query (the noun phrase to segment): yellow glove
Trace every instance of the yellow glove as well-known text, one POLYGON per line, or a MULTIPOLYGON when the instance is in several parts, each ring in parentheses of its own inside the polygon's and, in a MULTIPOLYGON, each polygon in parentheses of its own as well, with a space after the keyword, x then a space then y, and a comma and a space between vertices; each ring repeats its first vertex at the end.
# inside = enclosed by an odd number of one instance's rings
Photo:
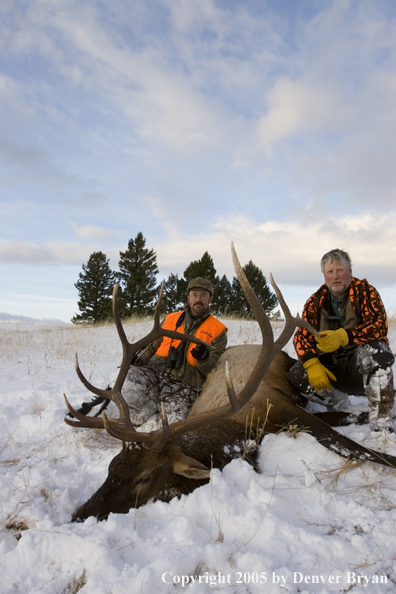
POLYGON ((315 337, 317 341, 317 345, 318 349, 324 353, 330 353, 336 351, 339 347, 343 346, 347 346, 349 342, 349 337, 346 331, 342 328, 334 331, 330 330, 320 332, 320 338, 315 337))
POLYGON ((322 365, 318 358, 312 358, 303 363, 303 367, 307 370, 309 382, 313 389, 318 393, 320 393, 322 389, 326 388, 331 390, 332 388, 329 378, 334 381, 336 381, 336 378, 332 372, 322 365))

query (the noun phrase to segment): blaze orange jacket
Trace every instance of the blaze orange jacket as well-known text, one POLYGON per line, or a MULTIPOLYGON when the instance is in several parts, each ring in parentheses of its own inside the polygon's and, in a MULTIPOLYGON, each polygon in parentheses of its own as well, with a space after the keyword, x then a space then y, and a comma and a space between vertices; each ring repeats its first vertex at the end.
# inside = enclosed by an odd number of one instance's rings
MULTIPOLYGON (((356 346, 376 340, 389 344, 387 337, 388 324, 385 309, 380 296, 376 289, 368 283, 366 279, 359 279, 352 277, 351 284, 349 288, 349 298, 358 320, 358 324, 354 327, 346 330, 349 337, 349 346, 356 346)), ((306 320, 319 331, 321 307, 329 293, 328 287, 324 284, 309 298, 304 307, 302 318, 306 320)), ((313 357, 317 357, 315 336, 303 328, 298 328, 293 339, 295 349, 298 357, 304 362, 313 357)))
MULTIPOLYGON (((199 338, 209 344, 226 329, 226 326, 212 315, 209 315, 202 323, 194 333, 195 337, 199 338)), ((162 323, 162 328, 179 332, 184 334, 184 322, 176 329, 176 324, 182 312, 174 312, 167 315, 163 324, 162 323)), ((170 346, 177 348, 182 341, 165 337, 155 353, 156 356, 167 357, 170 346)), ((197 367, 197 360, 191 355, 191 351, 196 345, 195 343, 191 343, 188 347, 186 355, 187 361, 192 367, 197 367)))

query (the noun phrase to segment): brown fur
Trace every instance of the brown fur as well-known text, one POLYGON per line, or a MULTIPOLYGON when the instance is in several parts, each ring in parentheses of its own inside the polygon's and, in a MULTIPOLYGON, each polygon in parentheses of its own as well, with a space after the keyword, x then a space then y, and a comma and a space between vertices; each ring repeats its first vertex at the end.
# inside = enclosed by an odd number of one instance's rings
MULTIPOLYGON (((260 345, 242 345, 228 348, 219 360, 217 367, 208 376, 203 391, 192 407, 189 416, 193 416, 212 409, 220 407, 228 403, 228 397, 226 389, 225 368, 225 360, 229 362, 234 387, 237 393, 241 390, 246 383, 258 358, 260 351, 260 345)), ((263 399, 263 391, 275 386, 278 392, 280 390, 290 397, 298 394, 286 377, 287 372, 294 360, 282 351, 274 359, 258 390, 248 405, 233 418, 245 418, 246 412, 245 408, 261 408, 263 399)))

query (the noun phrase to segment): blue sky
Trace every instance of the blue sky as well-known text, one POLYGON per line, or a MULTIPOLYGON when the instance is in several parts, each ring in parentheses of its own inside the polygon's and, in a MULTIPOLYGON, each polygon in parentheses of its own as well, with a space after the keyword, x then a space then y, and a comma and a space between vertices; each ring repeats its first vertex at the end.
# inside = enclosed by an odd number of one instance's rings
POLYGON ((356 277, 367 277, 379 290, 388 309, 396 309, 396 195, 396 3, 392 0, 326 1, 114 0, 110 3, 91 0, 1 0, 0 15, 0 310, 9 314, 69 320, 77 310, 77 292, 73 284, 92 251, 103 250, 114 269, 129 239, 142 230, 148 247, 156 249, 161 278, 179 272, 208 250, 220 275, 233 276, 229 245, 233 239, 243 264, 251 259, 268 275, 271 270, 294 312, 300 311, 307 296, 323 282, 318 261, 327 250, 338 246, 350 252, 356 277))

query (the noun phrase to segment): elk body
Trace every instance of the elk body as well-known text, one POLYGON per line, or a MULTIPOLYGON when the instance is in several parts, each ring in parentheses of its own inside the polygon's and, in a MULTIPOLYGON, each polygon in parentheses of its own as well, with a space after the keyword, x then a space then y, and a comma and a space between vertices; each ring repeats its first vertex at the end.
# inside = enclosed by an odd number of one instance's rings
MULTIPOLYGON (((286 325, 279 339, 274 342, 270 323, 246 279, 236 257, 233 252, 235 270, 260 326, 263 337, 262 345, 243 345, 227 349, 220 359, 217 367, 208 377, 201 394, 194 404, 187 419, 168 425, 164 409, 162 429, 148 433, 137 432, 130 421, 127 404, 120 393, 133 353, 160 335, 172 335, 159 327, 159 304, 156 311, 153 332, 134 345, 128 343, 117 313, 116 296, 113 303, 115 320, 123 347, 123 361, 114 388, 109 392, 97 389, 84 378, 77 364, 77 372, 86 387, 96 394, 106 396, 115 402, 120 412, 119 419, 96 419, 79 414, 66 402, 76 421, 64 419, 70 425, 86 427, 104 427, 112 435, 123 441, 123 450, 111 461, 106 481, 92 497, 74 513, 73 520, 83 520, 91 515, 103 520, 110 513, 127 513, 131 508, 140 506, 151 500, 169 501, 174 497, 189 493, 209 480, 211 466, 221 469, 234 458, 246 454, 254 464, 254 454, 246 450, 246 441, 261 440, 264 433, 277 432, 291 424, 303 428, 317 438, 320 443, 347 458, 367 460, 395 467, 396 458, 369 450, 338 433, 324 422, 294 404, 293 397, 298 394, 285 375, 295 361, 280 349, 287 343, 293 332, 296 324, 307 324, 302 320, 292 318, 279 290, 274 286, 285 315, 286 325), (228 366, 232 371, 233 383, 227 371, 228 366)), ((190 342, 201 342, 191 336, 182 339, 190 342)))

